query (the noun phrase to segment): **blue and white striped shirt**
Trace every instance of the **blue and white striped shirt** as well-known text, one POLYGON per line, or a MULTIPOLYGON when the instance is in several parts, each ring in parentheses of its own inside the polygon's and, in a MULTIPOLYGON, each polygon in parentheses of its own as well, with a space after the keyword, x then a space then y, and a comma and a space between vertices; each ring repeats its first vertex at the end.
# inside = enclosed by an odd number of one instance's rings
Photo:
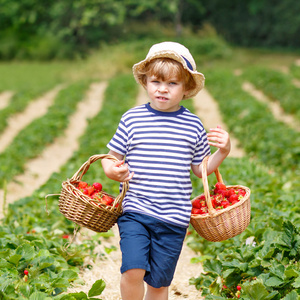
POLYGON ((190 199, 192 191, 190 176, 191 164, 199 165, 205 156, 210 155, 210 149, 207 143, 206 133, 199 118, 184 107, 175 112, 163 112, 155 110, 148 103, 131 109, 123 115, 115 134, 108 144, 108 148, 126 157, 124 161, 128 163, 130 172, 134 171, 134 175, 130 182, 130 187, 123 201, 123 212, 136 212, 149 215, 177 226, 188 227, 191 213, 191 203, 190 199))

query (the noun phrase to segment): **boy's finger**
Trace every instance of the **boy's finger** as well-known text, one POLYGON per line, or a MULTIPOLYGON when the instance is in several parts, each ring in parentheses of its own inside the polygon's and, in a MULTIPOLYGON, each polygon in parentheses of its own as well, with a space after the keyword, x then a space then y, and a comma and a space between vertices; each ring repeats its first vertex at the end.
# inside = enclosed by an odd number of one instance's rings
POLYGON ((117 167, 119 167, 124 164, 124 161, 117 161, 115 165, 117 167))

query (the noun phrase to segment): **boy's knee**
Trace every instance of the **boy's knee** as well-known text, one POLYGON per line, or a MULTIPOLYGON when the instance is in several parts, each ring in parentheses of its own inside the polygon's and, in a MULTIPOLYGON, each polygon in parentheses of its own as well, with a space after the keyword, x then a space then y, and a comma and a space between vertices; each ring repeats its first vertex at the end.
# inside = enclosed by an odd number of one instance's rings
POLYGON ((128 283, 132 283, 132 284, 136 283, 143 282, 143 281, 145 274, 145 270, 143 269, 130 269, 126 271, 122 274, 122 281, 128 283))

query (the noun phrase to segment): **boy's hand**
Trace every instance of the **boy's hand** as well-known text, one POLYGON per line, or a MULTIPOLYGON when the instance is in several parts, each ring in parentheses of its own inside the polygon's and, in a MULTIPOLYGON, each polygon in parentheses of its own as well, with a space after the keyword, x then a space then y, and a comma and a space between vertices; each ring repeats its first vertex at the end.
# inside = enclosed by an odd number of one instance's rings
POLYGON ((211 128, 209 133, 207 133, 208 144, 215 147, 219 148, 221 152, 227 155, 229 154, 231 146, 229 134, 218 125, 216 128, 211 128))
POLYGON ((114 164, 110 167, 112 167, 111 171, 114 176, 114 180, 122 182, 128 181, 133 177, 134 173, 135 172, 130 172, 128 168, 128 164, 124 164, 124 161, 116 161, 118 162, 114 162, 114 164))

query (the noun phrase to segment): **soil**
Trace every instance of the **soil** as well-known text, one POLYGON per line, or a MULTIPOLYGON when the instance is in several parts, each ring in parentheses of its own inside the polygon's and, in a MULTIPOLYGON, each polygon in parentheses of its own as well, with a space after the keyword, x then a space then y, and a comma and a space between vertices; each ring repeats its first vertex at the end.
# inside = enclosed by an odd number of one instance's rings
MULTIPOLYGON (((65 131, 63 137, 58 137, 53 144, 47 147, 39 157, 30 161, 26 164, 25 173, 16 177, 14 181, 8 184, 7 190, 12 191, 6 195, 6 204, 11 203, 19 199, 20 195, 23 197, 31 195, 33 191, 37 189, 48 180, 52 173, 59 171, 60 167, 66 162, 79 147, 78 139, 85 131, 87 124, 87 119, 93 117, 101 110, 103 95, 106 87, 106 83, 100 82, 91 85, 85 99, 79 103, 76 112, 71 116, 69 126, 65 131)), ((114 236, 102 242, 99 249, 99 253, 105 253, 105 247, 115 246, 117 250, 107 255, 99 256, 95 262, 88 262, 93 266, 93 270, 85 270, 79 275, 87 284, 73 288, 69 291, 83 291, 87 292, 95 281, 102 278, 106 281, 107 286, 102 295, 102 300, 114 300, 121 299, 118 284, 120 277, 119 271, 121 260, 121 256, 118 243, 120 239, 115 225, 113 228, 114 236)), ((183 299, 201 299, 200 295, 193 285, 189 285, 189 278, 196 277, 202 272, 201 264, 192 264, 190 260, 197 255, 187 246, 187 242, 184 242, 183 249, 178 264, 174 279, 170 288, 170 300, 183 299)), ((19 132, 33 120, 44 115, 62 86, 58 86, 39 99, 33 101, 23 113, 11 117, 7 128, 0 137, 0 152, 4 150, 11 142, 19 132), (39 109, 30 109, 31 104, 38 105, 39 109)), ((228 130, 220 115, 217 103, 211 96, 208 91, 204 89, 194 99, 195 108, 197 113, 207 129, 219 125, 226 130, 228 130)), ((243 150, 238 147, 238 143, 235 138, 231 135, 232 147, 230 157, 240 157, 244 155, 243 150)), ((9 103, 13 93, 8 91, 0 94, 1 110, 9 103)), ((75 242, 79 242, 85 239, 87 235, 91 235, 93 232, 83 229, 77 235, 75 242)), ((145 91, 141 88, 137 100, 136 105, 147 102, 147 97, 145 91)), ((0 218, 3 217, 3 207, 4 191, 0 189, 0 218)), ((248 85, 247 91, 250 92, 254 89, 248 85)))

